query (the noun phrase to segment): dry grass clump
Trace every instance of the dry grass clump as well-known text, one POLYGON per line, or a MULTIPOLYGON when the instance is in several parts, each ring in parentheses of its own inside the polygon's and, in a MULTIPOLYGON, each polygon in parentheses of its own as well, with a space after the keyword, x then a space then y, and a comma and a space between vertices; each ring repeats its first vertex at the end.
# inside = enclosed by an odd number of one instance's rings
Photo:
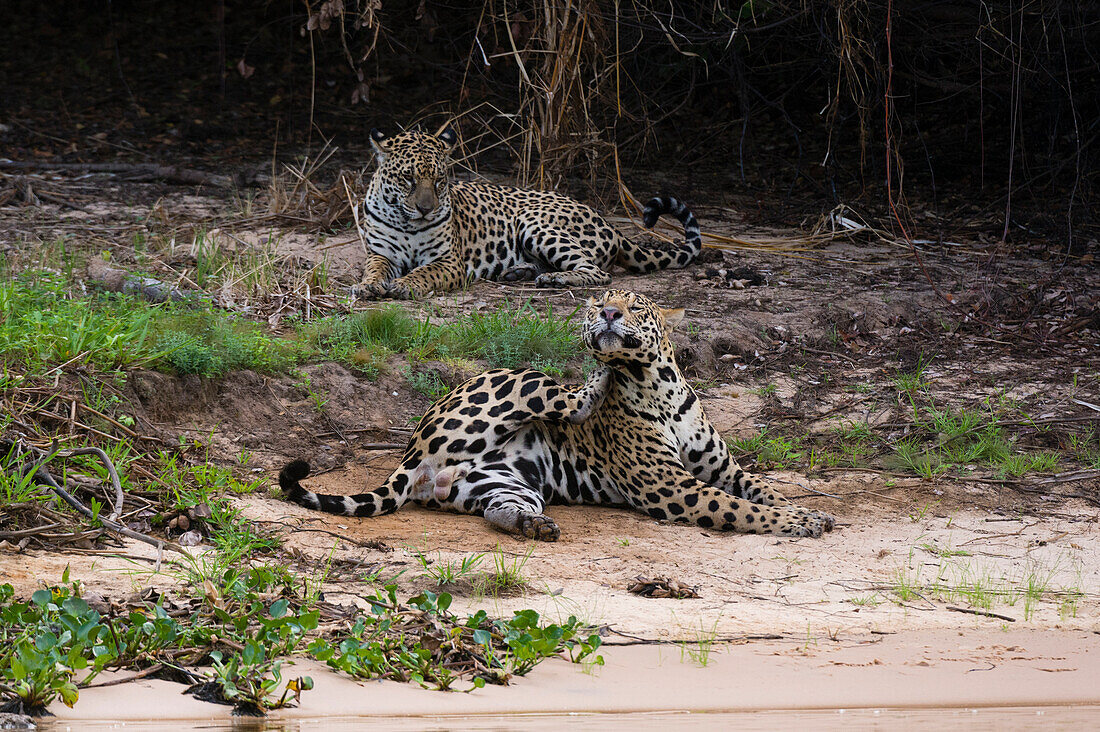
POLYGON ((327 185, 320 183, 325 165, 338 149, 327 142, 318 154, 301 158, 297 163, 284 164, 282 173, 274 172, 266 193, 266 207, 268 216, 319 230, 330 230, 343 227, 354 222, 354 202, 361 200, 365 194, 367 181, 363 169, 356 171, 340 170, 332 183, 327 185))

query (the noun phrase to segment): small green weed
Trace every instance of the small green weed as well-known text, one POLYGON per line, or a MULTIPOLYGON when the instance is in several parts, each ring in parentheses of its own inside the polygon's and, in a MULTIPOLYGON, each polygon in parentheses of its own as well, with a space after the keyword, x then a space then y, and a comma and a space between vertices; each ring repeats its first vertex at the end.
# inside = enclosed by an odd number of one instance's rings
POLYGON ((926 452, 917 439, 907 438, 895 444, 895 454, 902 467, 909 471, 926 479, 930 479, 947 471, 947 469, 935 454, 926 452))
MULTIPOLYGON (((770 435, 766 430, 748 438, 732 438, 727 442, 736 455, 750 455, 755 453, 757 461, 761 466, 781 470, 802 463, 807 453, 801 437, 796 436, 770 435)), ((820 463, 824 454, 819 452, 816 457, 820 463)))
POLYGON ((476 554, 467 555, 458 560, 443 560, 437 551, 435 560, 430 559, 422 552, 416 551, 414 557, 424 570, 420 577, 432 580, 437 587, 446 587, 472 576, 485 556, 484 552, 476 554))
POLYGON ((513 594, 523 591, 530 583, 523 573, 524 567, 534 552, 535 547, 532 543, 522 555, 507 558, 499 543, 491 553, 493 569, 475 582, 475 590, 479 593, 494 596, 513 594))
POLYGON ((435 401, 449 393, 450 388, 443 380, 437 371, 429 369, 415 372, 410 365, 406 371, 406 376, 410 386, 435 401))
POLYGON ((921 592, 922 587, 918 580, 920 576, 920 570, 901 569, 896 573, 894 583, 891 590, 899 603, 910 602, 917 599, 923 599, 921 592))
POLYGON ((1034 472, 1052 472, 1056 469, 1061 457, 1057 452, 1041 452, 1028 454, 1018 454, 1006 456, 1002 461, 1000 466, 1001 474, 1006 476, 1019 477, 1034 472))
POLYGON ((1069 437, 1069 447, 1074 456, 1089 469, 1100 469, 1100 431, 1091 428, 1082 434, 1072 433, 1069 437))
POLYGON ((758 453, 763 449, 766 436, 766 430, 745 438, 727 438, 727 443, 730 449, 735 453, 739 455, 754 455, 758 453))
POLYGON ((305 392, 312 405, 315 412, 319 414, 323 412, 325 406, 329 400, 328 392, 314 388, 311 378, 308 373, 298 370, 291 373, 293 377, 300 379, 295 386, 305 392))
POLYGON ((710 656, 713 650, 717 637, 717 619, 709 629, 701 622, 694 642, 684 641, 680 643, 681 649, 681 663, 683 663, 685 656, 698 666, 704 668, 709 665, 710 656))
POLYGON ((848 602, 859 607, 867 607, 874 608, 883 603, 882 597, 877 593, 872 593, 872 594, 859 597, 847 598, 848 602))
POLYGON ((914 398, 917 392, 924 390, 927 386, 927 382, 923 376, 928 368, 929 362, 923 354, 919 358, 916 366, 912 371, 908 372, 898 371, 893 378, 893 384, 898 391, 907 394, 910 398, 914 398))
POLYGON ((253 640, 249 640, 244 645, 243 650, 225 657, 221 651, 213 650, 210 654, 215 683, 219 685, 222 697, 243 713, 263 715, 266 711, 287 707, 291 700, 298 702, 302 692, 313 688, 313 679, 308 676, 298 677, 288 681, 281 695, 277 695, 282 682, 281 668, 283 664, 282 660, 268 658, 265 646, 253 640))
POLYGON ((756 389, 749 390, 751 391, 749 392, 765 398, 776 396, 777 392, 777 386, 774 384, 768 384, 764 386, 756 389))
POLYGON ((10 469, 9 456, 0 454, 0 506, 8 506, 15 504, 28 503, 47 500, 35 481, 33 471, 26 472, 10 469))
POLYGON ((972 556, 971 552, 964 550, 938 547, 935 544, 927 542, 920 544, 920 547, 930 554, 941 558, 945 558, 959 556, 972 556))

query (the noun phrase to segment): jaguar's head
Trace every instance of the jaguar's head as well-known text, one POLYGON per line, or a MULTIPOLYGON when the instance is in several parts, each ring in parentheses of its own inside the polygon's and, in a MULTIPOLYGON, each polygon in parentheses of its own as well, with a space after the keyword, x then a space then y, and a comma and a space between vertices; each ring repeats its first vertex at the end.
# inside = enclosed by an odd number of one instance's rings
POLYGON ((585 315, 582 340, 596 359, 606 363, 627 362, 650 364, 667 357, 672 358, 672 345, 668 335, 683 319, 684 309, 663 309, 646 296, 623 290, 610 290, 597 299, 590 299, 585 315))
POLYGON ((374 182, 380 184, 381 192, 388 206, 409 221, 432 221, 449 211, 449 184, 450 154, 457 141, 457 135, 450 127, 435 135, 410 130, 390 137, 378 129, 371 130, 370 139, 378 161, 378 168, 374 175, 374 182))

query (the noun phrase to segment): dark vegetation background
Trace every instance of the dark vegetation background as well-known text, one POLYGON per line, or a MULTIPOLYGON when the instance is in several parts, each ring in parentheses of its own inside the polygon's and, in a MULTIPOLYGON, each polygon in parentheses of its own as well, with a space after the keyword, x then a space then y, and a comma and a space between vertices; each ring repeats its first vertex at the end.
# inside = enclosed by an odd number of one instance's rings
POLYGON ((849 203, 894 229, 947 237, 962 226, 1010 243, 1043 239, 1051 251, 1080 253, 1097 234, 1097 142, 1100 126, 1100 4, 1035 0, 1011 2, 833 0, 829 2, 653 2, 649 0, 555 0, 549 3, 358 0, 175 3, 156 0, 103 0, 74 3, 0 1, 0 158, 38 160, 184 163, 219 171, 315 152, 329 139, 346 161, 368 162, 367 131, 372 127, 436 126, 454 118, 478 164, 514 176, 524 185, 563 187, 610 199, 616 183, 615 152, 632 177, 680 192, 698 205, 755 200, 757 221, 781 212, 797 216, 849 203))

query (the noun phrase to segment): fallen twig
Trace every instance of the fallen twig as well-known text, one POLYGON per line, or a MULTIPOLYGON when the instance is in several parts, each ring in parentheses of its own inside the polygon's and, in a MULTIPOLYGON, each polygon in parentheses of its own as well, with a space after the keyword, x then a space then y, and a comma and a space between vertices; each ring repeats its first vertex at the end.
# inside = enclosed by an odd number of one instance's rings
POLYGON ((854 365, 858 362, 851 357, 845 354, 837 352, 823 350, 810 347, 803 344, 796 346, 801 350, 820 355, 827 356, 831 356, 843 359, 854 365))
POLYGON ((1071 471, 1058 474, 1037 480, 1032 485, 1049 485, 1095 479, 1100 478, 1100 470, 1081 470, 1077 471, 1071 471))
MULTIPOLYGON (((673 645, 683 643, 684 641, 667 638, 645 638, 621 632, 611 628, 606 628, 607 632, 627 639, 623 641, 604 641, 601 645, 608 646, 657 645, 673 645)), ((783 640, 786 636, 775 634, 761 634, 757 635, 747 635, 716 637, 708 641, 712 643, 734 643, 761 640, 783 640)))
POLYGON ((48 532, 63 526, 63 524, 57 522, 14 531, 0 531, 0 540, 15 540, 37 535, 38 534, 48 532))
POLYGON ((143 163, 139 164, 123 163, 72 163, 41 161, 0 161, 0 169, 13 170, 51 170, 81 173, 107 173, 118 174, 135 181, 158 179, 171 182, 193 185, 208 185, 220 188, 233 188, 237 183, 229 176, 219 175, 182 167, 143 163))
POLYGON ((124 495, 121 484, 121 480, 113 463, 104 451, 95 447, 85 447, 56 453, 53 457, 67 458, 84 455, 95 455, 102 461, 106 468, 114 491, 114 497, 112 503, 112 512, 107 519, 114 522, 119 516, 122 510, 124 501, 124 495))
POLYGON ((1016 622, 1016 619, 1009 616, 989 611, 948 605, 945 609, 957 612, 987 617, 1004 620, 1010 622, 1016 622))
POLYGON ((98 683, 85 685, 81 685, 81 688, 99 688, 120 685, 145 678, 159 672, 165 668, 163 664, 158 663, 128 677, 106 681, 98 683))

